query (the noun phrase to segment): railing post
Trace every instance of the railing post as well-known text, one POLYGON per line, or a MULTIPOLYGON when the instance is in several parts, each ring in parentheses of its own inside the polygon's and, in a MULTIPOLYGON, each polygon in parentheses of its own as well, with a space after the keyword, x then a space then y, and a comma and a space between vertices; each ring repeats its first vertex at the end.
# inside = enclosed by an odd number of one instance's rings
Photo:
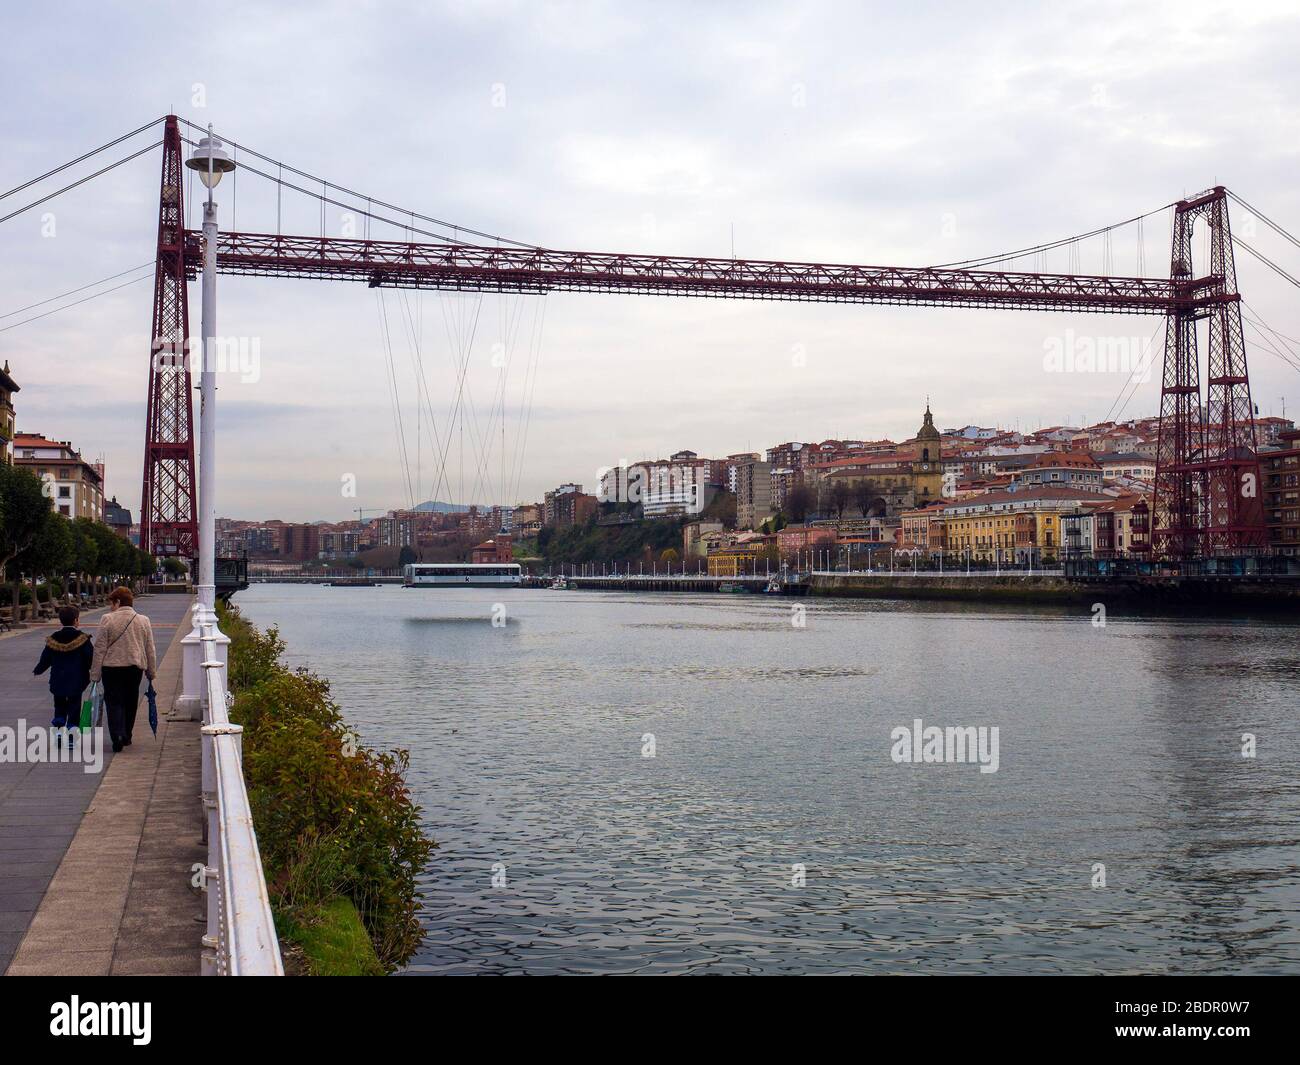
POLYGON ((222 916, 224 908, 222 894, 227 888, 227 871, 222 860, 223 845, 216 777, 215 752, 215 737, 243 732, 241 726, 223 723, 204 725, 201 730, 204 755, 203 803, 208 854, 204 874, 204 890, 206 894, 206 931, 202 939, 202 975, 225 975, 227 968, 228 945, 226 941, 229 930, 224 927, 222 916))
MULTIPOLYGON (((223 975, 223 960, 220 929, 220 870, 210 864, 204 867, 204 892, 206 896, 206 932, 201 938, 201 976, 223 975)), ((216 838, 215 832, 211 835, 216 838)))
POLYGON ((203 881, 207 899, 207 924, 202 941, 201 970, 204 975, 283 974, 282 964, 242 771, 242 726, 229 722, 225 651, 230 641, 216 628, 215 615, 205 611, 197 644, 203 649, 203 659, 199 664, 203 672, 201 745, 202 757, 202 797, 207 855, 203 881))
POLYGON ((191 608, 191 631, 182 640, 182 691, 175 701, 175 710, 182 712, 187 720, 201 720, 201 703, 204 698, 204 682, 201 661, 204 656, 200 641, 206 613, 201 603, 195 602, 191 608))

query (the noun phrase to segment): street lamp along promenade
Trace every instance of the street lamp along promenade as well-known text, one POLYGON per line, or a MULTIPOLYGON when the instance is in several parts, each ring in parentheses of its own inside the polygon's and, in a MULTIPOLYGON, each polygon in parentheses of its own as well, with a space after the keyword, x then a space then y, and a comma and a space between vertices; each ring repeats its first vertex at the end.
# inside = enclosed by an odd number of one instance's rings
POLYGON ((215 422, 216 250, 218 233, 217 206, 211 194, 224 175, 237 167, 209 126, 208 136, 200 138, 185 166, 195 171, 208 192, 203 219, 203 251, 200 382, 199 491, 199 544, 197 601, 193 609, 193 629, 183 640, 183 690, 178 702, 189 709, 192 717, 200 715, 205 686, 203 675, 204 650, 203 627, 210 626, 210 649, 206 652, 221 662, 222 685, 225 689, 225 665, 229 640, 216 628, 215 555, 215 422))

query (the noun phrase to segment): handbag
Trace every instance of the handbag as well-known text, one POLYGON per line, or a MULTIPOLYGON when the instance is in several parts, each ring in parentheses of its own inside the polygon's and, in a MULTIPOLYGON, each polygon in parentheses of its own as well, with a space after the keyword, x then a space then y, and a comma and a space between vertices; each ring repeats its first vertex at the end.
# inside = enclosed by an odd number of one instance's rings
POLYGON ((79 727, 84 732, 88 731, 93 726, 97 701, 103 702, 99 696, 99 682, 95 682, 91 685, 85 698, 82 702, 80 712, 79 727))

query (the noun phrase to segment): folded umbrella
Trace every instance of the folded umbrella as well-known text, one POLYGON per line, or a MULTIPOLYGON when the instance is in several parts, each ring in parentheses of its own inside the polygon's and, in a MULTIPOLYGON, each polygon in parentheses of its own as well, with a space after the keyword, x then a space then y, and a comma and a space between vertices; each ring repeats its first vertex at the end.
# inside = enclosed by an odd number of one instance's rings
POLYGON ((146 696, 148 703, 148 722, 155 736, 157 732, 158 720, 156 702, 156 693, 151 680, 146 691, 146 696))

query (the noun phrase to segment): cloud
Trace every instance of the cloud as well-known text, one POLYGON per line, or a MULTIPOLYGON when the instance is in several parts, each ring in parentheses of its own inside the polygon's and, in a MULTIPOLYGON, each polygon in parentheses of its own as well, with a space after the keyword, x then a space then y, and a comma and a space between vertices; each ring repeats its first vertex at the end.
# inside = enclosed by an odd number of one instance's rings
MULTIPOLYGON (((195 36, 161 3, 79 6, 50 39, 48 8, 8 13, 8 36, 51 46, 13 50, 0 70, 0 91, 23 104, 0 114, 0 189, 7 189, 152 117, 173 110, 332 181, 475 228, 561 248, 731 255, 804 260, 918 265, 959 260, 1090 230, 1222 181, 1293 229, 1299 218, 1296 11, 1278 2, 1223 9, 1212 3, 910 4, 629 5, 485 3, 358 5, 311 4, 236 3, 195 36)), ((1067 330, 1146 338, 1156 321, 950 310, 749 303, 570 294, 535 297, 376 294, 357 284, 223 277, 219 328, 261 345, 257 382, 220 381, 221 510, 249 517, 343 518, 357 502, 338 495, 340 473, 357 472, 367 506, 390 507, 434 493, 514 502, 618 460, 678 450, 725 453, 835 435, 901 438, 913 432, 927 394, 941 423, 1035 424, 1106 415, 1122 383, 1041 373, 1044 337, 1067 330)), ((0 351, 20 382, 19 421, 106 457, 110 491, 136 508, 143 446, 149 282, 0 333, 0 351)), ((42 208, 0 226, 0 315, 153 258, 158 164, 156 151, 52 202, 58 236, 41 236, 42 208)), ((247 172, 218 188, 222 224, 250 231, 338 232, 339 211, 285 196, 247 172)), ((1238 267, 1247 301, 1282 334, 1300 336, 1293 290, 1246 258, 1238 267)), ((1294 369, 1252 345, 1253 394, 1265 413, 1296 406, 1294 369)), ((1148 273, 1166 269, 1168 222, 1148 218, 1142 250, 1148 273)), ((1110 251, 1114 268, 1138 269, 1136 234, 1119 232, 1110 251)), ((1128 413, 1154 413, 1159 384, 1141 386, 1128 413)), ((1080 270, 1101 270, 1103 249, 1098 241, 1080 248, 1080 270)), ((1294 268, 1293 250, 1261 233, 1256 242, 1294 268)), ((191 328, 198 330, 198 289, 191 286, 191 328)), ((1045 267, 1069 267, 1065 248, 1045 267)))

